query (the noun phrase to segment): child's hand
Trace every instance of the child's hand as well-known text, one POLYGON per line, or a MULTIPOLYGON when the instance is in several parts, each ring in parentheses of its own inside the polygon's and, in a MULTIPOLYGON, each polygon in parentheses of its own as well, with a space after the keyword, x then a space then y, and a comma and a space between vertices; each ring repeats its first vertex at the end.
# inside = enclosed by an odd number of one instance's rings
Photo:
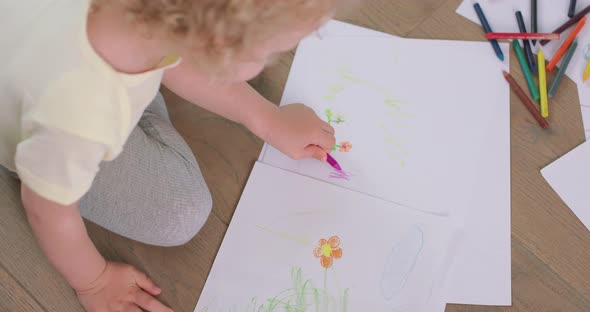
POLYGON ((169 312, 173 311, 151 296, 159 295, 161 291, 146 275, 129 265, 108 262, 105 270, 99 278, 88 288, 77 292, 78 297, 85 310, 89 312, 129 312, 138 312, 142 311, 159 312, 169 312))
POLYGON ((277 111, 268 122, 265 133, 262 138, 270 144, 293 159, 314 158, 323 161, 327 159, 327 154, 335 144, 334 128, 319 118, 312 109, 302 104, 291 104, 285 106, 279 107, 277 111))

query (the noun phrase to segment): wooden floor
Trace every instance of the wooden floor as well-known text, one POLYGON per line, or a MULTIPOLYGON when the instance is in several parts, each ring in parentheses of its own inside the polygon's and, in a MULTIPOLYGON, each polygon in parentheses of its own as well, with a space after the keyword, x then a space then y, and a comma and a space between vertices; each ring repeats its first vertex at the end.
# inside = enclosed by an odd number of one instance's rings
MULTIPOLYGON (((512 195, 512 259, 513 307, 489 307, 449 305, 446 312, 522 311, 541 312, 590 312, 590 233, 562 202, 540 175, 539 170, 583 141, 583 131, 576 87, 567 79, 552 104, 551 131, 542 131, 515 96, 511 97, 512 195)), ((109 259, 133 264, 151 276, 164 290, 161 299, 177 311, 192 312, 254 162, 262 146, 262 141, 240 126, 189 104, 164 89, 174 124, 189 143, 199 161, 214 198, 213 212, 203 230, 187 245, 175 248, 161 248, 148 246, 119 237, 92 224, 88 224, 91 236, 100 250, 109 259)), ((36 246, 22 210, 0 207, 0 311, 53 311, 66 312, 82 310, 71 290, 45 260, 36 246)), ((482 40, 482 33, 479 27, 454 13, 461 0, 364 0, 358 8, 340 15, 340 19, 402 37, 465 40, 482 40)), ((272 101, 279 102, 292 58, 290 53, 252 82, 253 86, 272 101)), ((525 84, 514 55, 511 55, 513 72, 519 82, 525 84)), ((17 185, 9 185, 14 191, 14 195, 0 195, 0 202, 17 201, 17 185)), ((7 191, 0 186, 0 193, 7 191)))

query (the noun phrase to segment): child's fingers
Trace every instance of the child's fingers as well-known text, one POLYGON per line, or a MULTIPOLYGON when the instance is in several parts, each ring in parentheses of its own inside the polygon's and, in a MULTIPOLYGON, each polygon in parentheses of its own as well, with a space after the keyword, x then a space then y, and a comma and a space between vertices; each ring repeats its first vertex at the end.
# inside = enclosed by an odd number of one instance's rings
POLYGON ((316 135, 315 141, 310 143, 320 146, 324 151, 328 151, 332 149, 336 142, 335 137, 334 135, 327 132, 322 129, 320 129, 318 133, 316 135))
POLYGON ((172 310, 164 305, 156 299, 147 293, 139 289, 136 290, 134 302, 141 308, 146 311, 153 312, 172 312, 172 310))
POLYGON ((334 135, 335 133, 335 129, 329 124, 323 121, 321 121, 322 123, 320 127, 322 130, 330 134, 334 135))
POLYGON ((307 158, 314 158, 323 162, 325 162, 327 158, 327 154, 321 147, 314 145, 308 145, 304 150, 304 157, 307 158))
POLYGON ((123 311, 128 312, 142 312, 142 311, 137 305, 133 304, 134 305, 131 305, 123 310, 123 311))
POLYGON ((138 286, 152 295, 158 295, 161 293, 161 289, 156 286, 144 273, 136 270, 135 275, 135 281, 138 286))

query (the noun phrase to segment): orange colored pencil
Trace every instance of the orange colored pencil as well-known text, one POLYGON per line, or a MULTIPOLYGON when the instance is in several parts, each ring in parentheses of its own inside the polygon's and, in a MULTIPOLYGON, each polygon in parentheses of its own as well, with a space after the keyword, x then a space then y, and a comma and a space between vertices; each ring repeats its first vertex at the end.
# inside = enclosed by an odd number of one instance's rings
POLYGON ((574 30, 570 34, 566 40, 562 45, 548 64, 546 68, 547 72, 551 72, 555 67, 559 61, 567 51, 567 50, 575 38, 583 28, 587 21, 587 17, 585 15, 578 23, 574 30))

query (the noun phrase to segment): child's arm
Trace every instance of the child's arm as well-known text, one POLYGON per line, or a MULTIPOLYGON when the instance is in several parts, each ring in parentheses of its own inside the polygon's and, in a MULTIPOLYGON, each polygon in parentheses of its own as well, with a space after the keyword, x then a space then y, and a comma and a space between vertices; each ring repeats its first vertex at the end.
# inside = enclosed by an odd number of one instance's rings
POLYGON ((50 262, 76 291, 81 303, 87 311, 117 311, 122 307, 138 306, 147 311, 166 312, 172 311, 149 295, 158 295, 160 291, 145 275, 131 266, 107 262, 99 253, 88 236, 76 203, 66 206, 49 201, 38 195, 23 183, 21 187, 21 195, 26 214, 38 243, 50 262))
POLYGON ((87 234, 86 229, 77 207, 77 203, 65 206, 49 201, 38 195, 23 184, 21 188, 21 196, 28 220, 41 248, 50 261, 74 289, 81 289, 89 285, 98 278, 105 269, 106 261, 96 249, 87 234))
POLYGON ((327 151, 335 144, 334 129, 328 124, 319 119, 314 111, 303 105, 288 105, 280 108, 265 99, 246 83, 242 82, 230 84, 215 83, 197 73, 189 67, 182 64, 165 72, 163 80, 164 85, 172 91, 187 100, 215 113, 244 125, 254 133, 267 142, 291 157, 296 159, 310 157, 325 160, 327 151))

